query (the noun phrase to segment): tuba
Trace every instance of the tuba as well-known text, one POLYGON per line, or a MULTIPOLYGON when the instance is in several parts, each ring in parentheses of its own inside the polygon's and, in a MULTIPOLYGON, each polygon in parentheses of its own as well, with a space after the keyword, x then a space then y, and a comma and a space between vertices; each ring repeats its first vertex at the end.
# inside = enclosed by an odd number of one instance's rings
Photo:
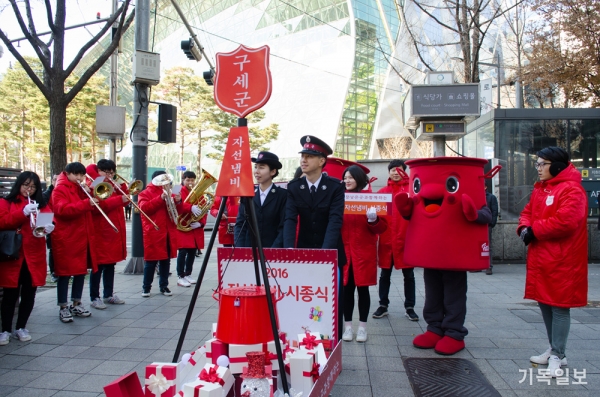
POLYGON ((192 213, 189 213, 179 216, 177 228, 182 231, 188 231, 192 230, 190 224, 194 222, 198 222, 201 218, 207 214, 214 202, 214 195, 205 191, 218 180, 202 168, 202 176, 199 182, 194 187, 186 198, 185 203, 192 205, 196 205, 201 209, 201 214, 197 216, 192 213))
POLYGON ((156 186, 161 186, 167 195, 165 200, 167 207, 168 214, 170 219, 177 225, 178 221, 178 215, 174 200, 172 194, 170 186, 173 181, 173 176, 169 174, 161 174, 152 179, 152 184, 156 186))

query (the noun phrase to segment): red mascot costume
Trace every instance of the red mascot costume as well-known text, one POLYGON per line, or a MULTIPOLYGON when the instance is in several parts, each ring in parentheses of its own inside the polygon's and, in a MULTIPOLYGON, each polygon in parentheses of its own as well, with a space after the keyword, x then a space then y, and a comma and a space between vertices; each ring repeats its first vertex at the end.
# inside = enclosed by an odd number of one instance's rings
POLYGON ((491 212, 486 205, 484 179, 496 174, 498 166, 484 176, 483 168, 488 160, 473 158, 441 157, 411 160, 406 162, 410 169, 409 194, 403 193, 396 195, 394 202, 402 216, 409 221, 406 237, 404 260, 407 265, 424 268, 425 298, 423 316, 428 325, 427 332, 412 340, 415 347, 428 349, 433 347, 438 354, 453 355, 465 347, 464 338, 468 332, 464 325, 466 313, 467 270, 485 270, 489 265, 489 246, 487 225, 491 220, 491 212))

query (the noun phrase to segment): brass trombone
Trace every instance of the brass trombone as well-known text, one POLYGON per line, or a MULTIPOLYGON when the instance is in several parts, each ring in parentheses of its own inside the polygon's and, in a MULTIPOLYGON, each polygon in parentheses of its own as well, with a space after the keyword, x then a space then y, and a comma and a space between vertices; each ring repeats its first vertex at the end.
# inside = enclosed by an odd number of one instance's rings
MULTIPOLYGON (((145 213, 141 209, 131 198, 130 196, 126 194, 114 180, 109 178, 110 183, 124 196, 125 196, 132 205, 153 225, 156 230, 159 230, 159 226, 145 213)), ((134 189, 135 193, 132 193, 132 190, 128 190, 130 194, 137 195, 143 188, 143 182, 139 180, 134 181, 130 184, 124 179, 117 174, 114 175, 129 185, 129 189, 134 189), (139 188, 139 184, 141 184, 142 188, 139 188)))
MULTIPOLYGON (((93 199, 92 195, 90 195, 86 189, 87 186, 84 181, 80 181, 79 185, 84 192, 89 198, 94 205, 95 205, 99 212, 103 215, 106 220, 111 226, 116 233, 120 232, 112 222, 100 207, 93 199)), ((102 184, 109 186, 112 190, 112 186, 107 183, 103 182, 102 184)), ((94 194, 96 194, 96 191, 99 185, 94 189, 94 194)), ((86 174, 87 178, 88 177, 90 176, 86 174)))
MULTIPOLYGON (((112 185, 106 182, 102 182, 98 184, 93 188, 94 197, 95 197, 100 200, 104 200, 111 197, 114 191, 114 189, 112 185)), ((90 175, 86 173, 86 177, 93 183, 95 179, 90 176, 90 175)))
POLYGON ((144 186, 142 181, 140 180, 135 180, 131 182, 129 182, 121 176, 119 174, 115 174, 114 179, 121 180, 128 186, 128 190, 130 195, 136 195, 140 193, 143 190, 144 186))
POLYGON ((178 215, 174 200, 172 194, 170 186, 173 181, 173 176, 169 174, 161 174, 152 179, 152 184, 156 186, 161 186, 166 193, 167 197, 165 199, 166 204, 168 213, 171 220, 177 225, 178 221, 178 215))

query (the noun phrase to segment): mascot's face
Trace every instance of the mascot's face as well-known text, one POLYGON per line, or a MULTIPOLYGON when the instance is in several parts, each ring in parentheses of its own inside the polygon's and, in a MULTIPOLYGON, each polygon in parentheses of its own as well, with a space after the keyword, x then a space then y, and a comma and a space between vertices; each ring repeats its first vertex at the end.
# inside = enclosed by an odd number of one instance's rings
POLYGON ((268 380, 265 378, 247 378, 243 380, 241 385, 240 392, 242 397, 266 397, 270 396, 271 389, 268 380))
POLYGON ((449 170, 445 170, 440 167, 423 167, 413 174, 412 176, 409 194, 413 196, 415 206, 413 211, 428 218, 434 218, 443 214, 456 211, 458 213, 463 211, 460 205, 461 196, 466 189, 462 186, 460 173, 449 170))

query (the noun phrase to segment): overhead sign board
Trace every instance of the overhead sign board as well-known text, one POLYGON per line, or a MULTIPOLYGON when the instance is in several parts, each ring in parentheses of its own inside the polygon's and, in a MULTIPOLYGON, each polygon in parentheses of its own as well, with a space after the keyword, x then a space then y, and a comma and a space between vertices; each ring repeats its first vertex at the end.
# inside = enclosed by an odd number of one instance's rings
POLYGON ((451 84, 447 85, 413 85, 404 101, 404 121, 406 126, 410 128, 418 126, 420 121, 430 119, 440 119, 440 117, 459 118, 479 117, 480 111, 479 84, 451 84))

